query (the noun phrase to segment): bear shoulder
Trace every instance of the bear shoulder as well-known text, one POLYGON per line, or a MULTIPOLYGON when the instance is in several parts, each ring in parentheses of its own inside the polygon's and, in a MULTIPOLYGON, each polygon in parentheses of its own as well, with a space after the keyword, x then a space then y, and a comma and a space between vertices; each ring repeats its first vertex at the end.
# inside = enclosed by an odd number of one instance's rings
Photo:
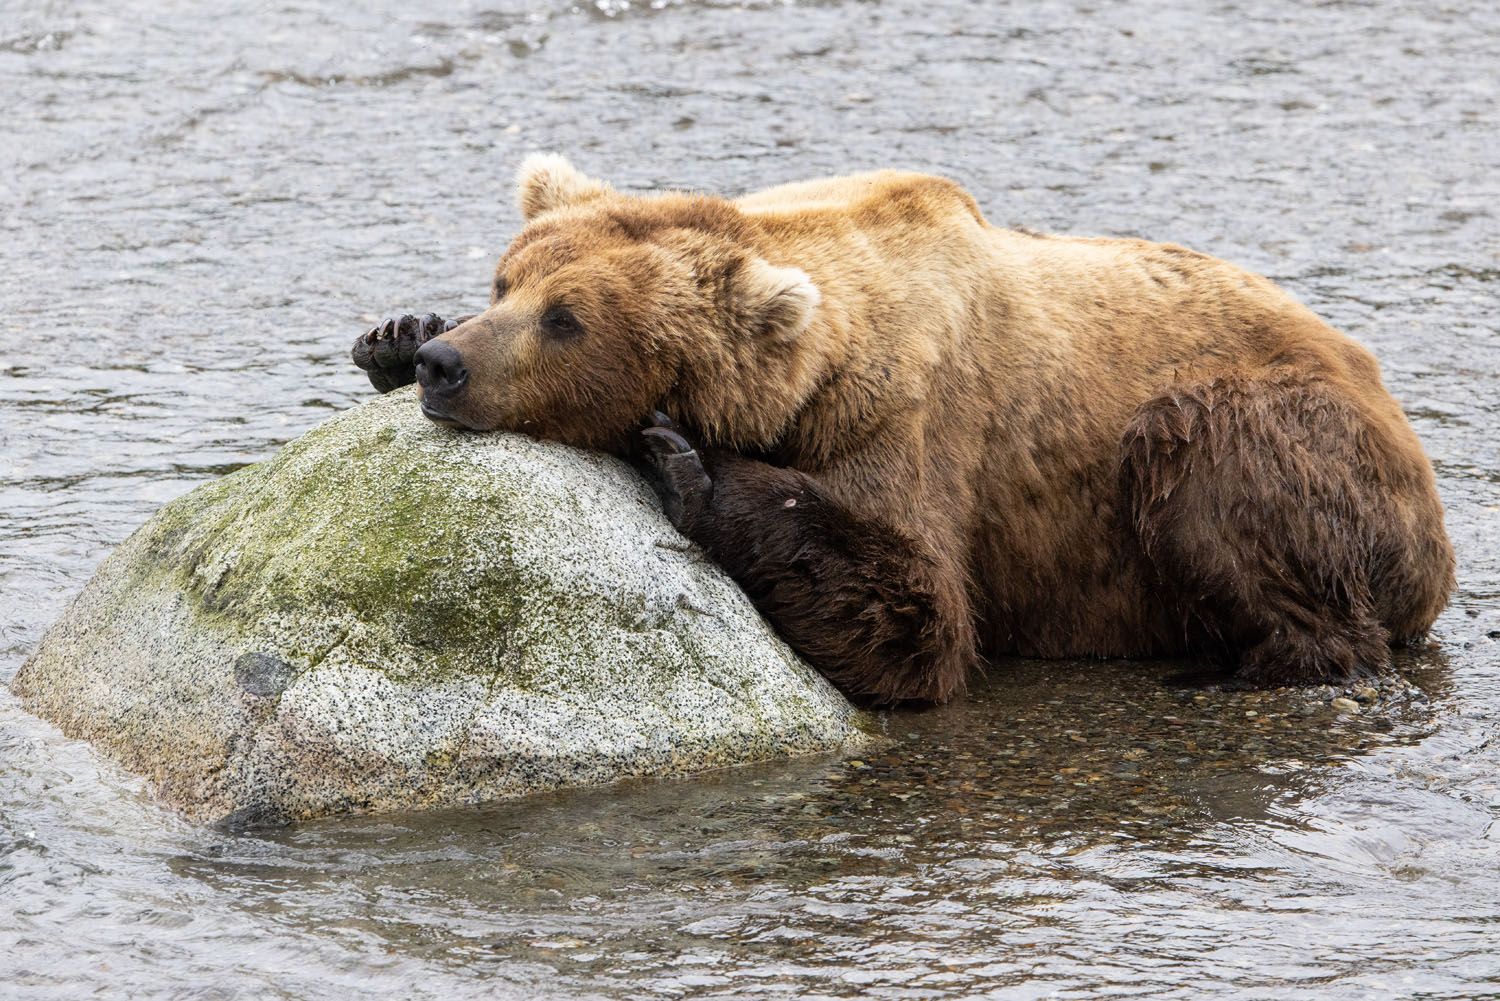
POLYGON ((769 217, 835 213, 870 222, 906 221, 911 223, 939 221, 961 215, 983 225, 985 221, 976 201, 963 186, 948 178, 916 172, 884 170, 783 184, 747 194, 735 200, 734 205, 751 216, 769 217))

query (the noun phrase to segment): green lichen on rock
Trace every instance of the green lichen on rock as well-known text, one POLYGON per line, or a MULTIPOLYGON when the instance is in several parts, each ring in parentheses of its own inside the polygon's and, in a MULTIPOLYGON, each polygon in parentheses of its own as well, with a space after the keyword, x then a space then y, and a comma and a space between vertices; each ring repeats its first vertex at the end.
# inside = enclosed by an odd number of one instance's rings
POLYGON ((542 788, 603 782, 627 775, 670 774, 781 755, 839 748, 862 740, 858 714, 776 638, 730 581, 673 531, 640 478, 617 460, 510 435, 466 436, 422 419, 407 391, 373 400, 314 429, 267 462, 236 472, 170 503, 113 554, 20 671, 12 686, 28 707, 149 777, 164 800, 195 818, 298 819, 343 811, 471 803, 542 788))

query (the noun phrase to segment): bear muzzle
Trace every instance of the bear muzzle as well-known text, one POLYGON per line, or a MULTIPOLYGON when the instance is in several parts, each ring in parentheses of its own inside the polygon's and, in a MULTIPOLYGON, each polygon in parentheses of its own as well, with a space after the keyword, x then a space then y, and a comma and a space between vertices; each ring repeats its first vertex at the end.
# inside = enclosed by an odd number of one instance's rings
POLYGON ((421 406, 424 415, 435 421, 452 424, 463 424, 454 414, 455 404, 466 388, 469 380, 469 371, 459 350, 451 344, 441 340, 432 340, 423 345, 414 356, 416 378, 422 390, 421 406))

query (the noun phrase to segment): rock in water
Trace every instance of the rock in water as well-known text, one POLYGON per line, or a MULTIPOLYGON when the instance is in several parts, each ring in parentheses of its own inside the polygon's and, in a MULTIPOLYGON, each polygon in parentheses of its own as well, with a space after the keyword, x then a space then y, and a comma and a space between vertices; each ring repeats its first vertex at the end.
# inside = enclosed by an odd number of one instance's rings
POLYGON ((409 390, 379 398, 318 426, 270 460, 205 485, 169 504, 111 555, 16 676, 12 686, 26 707, 147 777, 162 800, 195 819, 242 824, 272 823, 344 812, 469 804, 546 788, 604 783, 625 776, 674 774, 785 755, 844 748, 863 739, 855 710, 773 634, 735 584, 670 527, 649 488, 619 460, 511 435, 471 435, 438 428, 420 415, 409 390))

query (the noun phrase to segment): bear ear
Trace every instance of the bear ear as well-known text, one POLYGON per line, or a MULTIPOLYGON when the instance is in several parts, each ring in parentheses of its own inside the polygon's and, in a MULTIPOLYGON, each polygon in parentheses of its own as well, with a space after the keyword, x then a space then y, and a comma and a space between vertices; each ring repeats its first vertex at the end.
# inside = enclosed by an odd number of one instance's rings
POLYGON ((517 172, 517 200, 523 219, 528 222, 542 214, 569 205, 578 204, 610 193, 612 189, 607 184, 589 177, 576 169, 560 154, 538 153, 527 156, 517 172))
POLYGON ((754 257, 744 265, 734 279, 736 307, 745 327, 778 341, 790 341, 802 333, 810 323, 814 313, 821 301, 821 293, 805 272, 798 268, 773 266, 763 258, 754 257))

